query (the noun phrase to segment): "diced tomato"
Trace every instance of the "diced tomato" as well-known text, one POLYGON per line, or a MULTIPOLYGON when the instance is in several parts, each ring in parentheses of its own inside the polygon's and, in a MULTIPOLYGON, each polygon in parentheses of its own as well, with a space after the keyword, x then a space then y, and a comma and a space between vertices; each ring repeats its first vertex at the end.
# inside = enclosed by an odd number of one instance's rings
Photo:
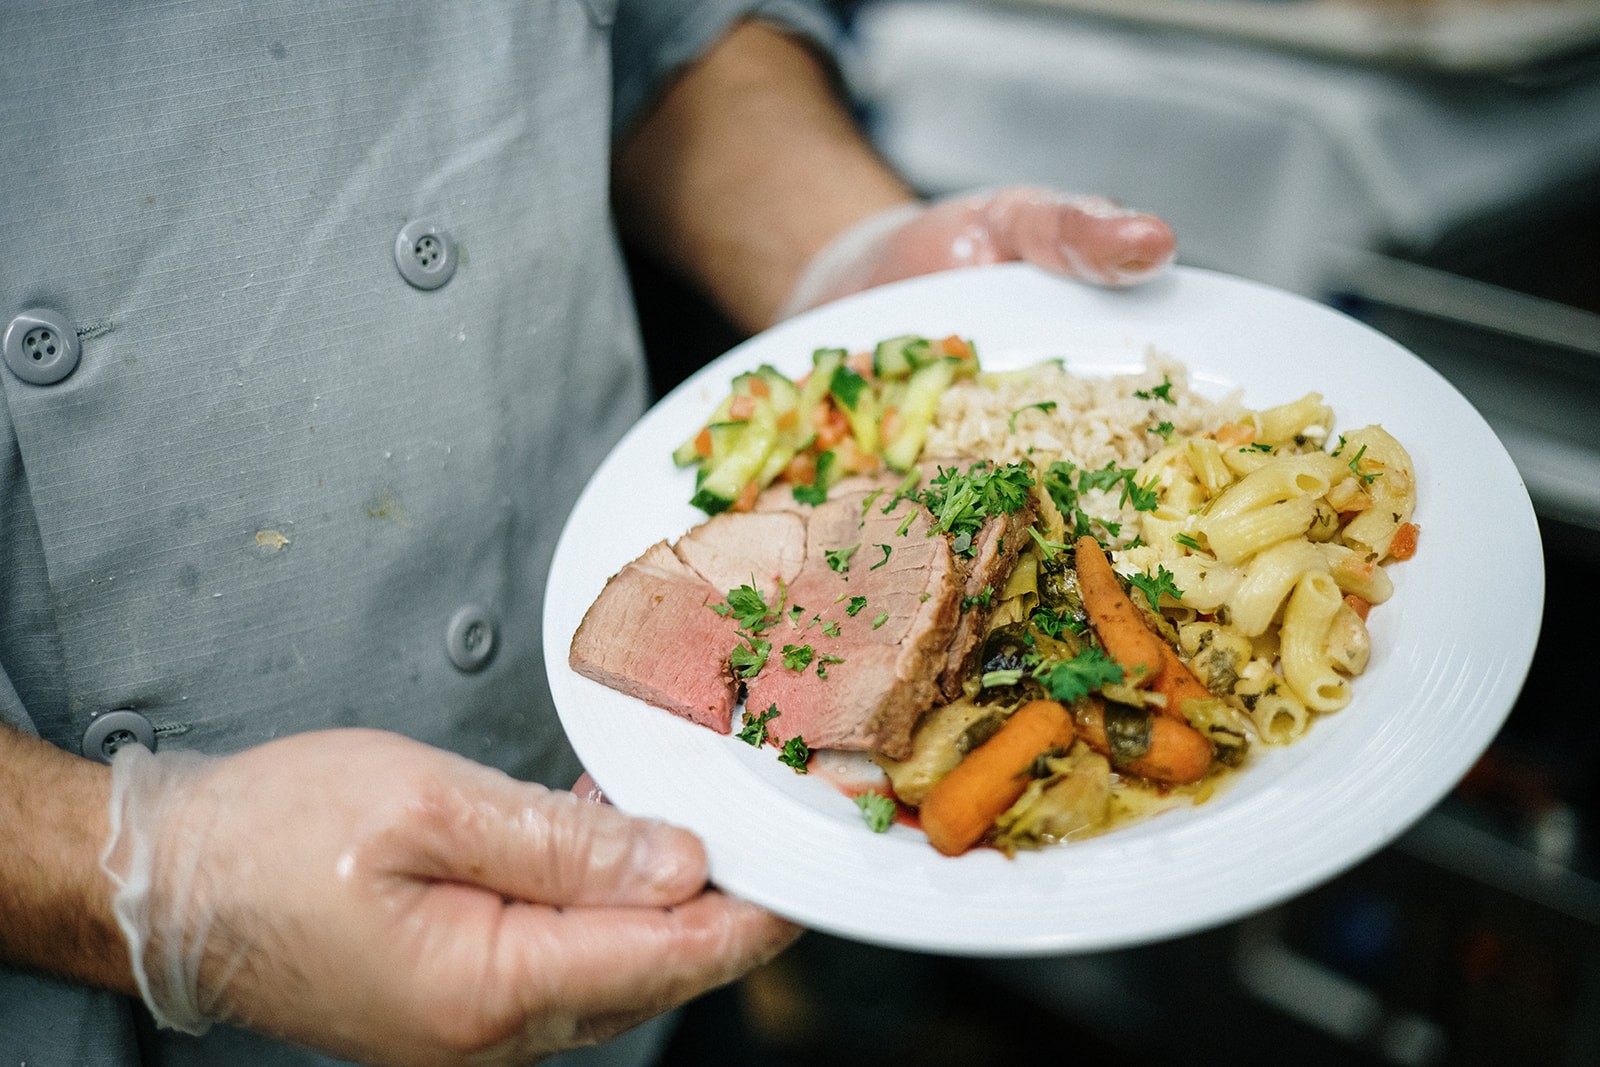
POLYGON ((971 359, 974 354, 972 347, 969 342, 957 335, 949 335, 941 343, 946 355, 960 359, 971 359))
POLYGON ((750 511, 753 507, 761 488, 756 480, 751 480, 744 488, 731 507, 732 511, 745 512, 750 511))
POLYGON ((833 446, 839 470, 849 473, 870 473, 879 469, 881 461, 879 456, 862 451, 857 445, 854 438, 847 435, 833 446))
POLYGON ((1401 524, 1397 529, 1389 548, 1390 555, 1397 560, 1402 561, 1411 559, 1416 552, 1420 528, 1414 523, 1407 522, 1401 524))
POLYGON ((847 366, 861 376, 870 380, 874 374, 872 352, 861 352, 850 355, 846 360, 847 366))
POLYGON ((850 434, 848 419, 831 401, 825 400, 818 403, 812 413, 812 421, 817 433, 816 446, 822 450, 831 449, 850 434))
POLYGON ((1218 443, 1225 446, 1242 446, 1248 444, 1256 438, 1256 429, 1240 423, 1225 423, 1216 430, 1214 436, 1218 443))
POLYGON ((701 429, 694 439, 695 453, 703 458, 711 456, 712 451, 712 437, 709 426, 701 429))
POLYGON ((1352 554, 1347 556, 1338 564, 1338 568, 1346 572, 1359 581, 1370 580, 1377 566, 1376 562, 1364 557, 1352 554))
POLYGON ((780 480, 799 485, 809 485, 814 483, 816 475, 816 454, 807 451, 796 454, 780 475, 780 480))
POLYGON ((1360 618, 1365 621, 1372 606, 1370 602, 1354 594, 1346 594, 1343 599, 1360 618))
POLYGON ((737 395, 731 398, 729 413, 730 420, 737 421, 747 420, 753 415, 755 408, 755 399, 747 395, 737 395))
POLYGON ((771 390, 769 385, 765 380, 758 376, 748 379, 748 388, 751 396, 761 398, 765 398, 771 396, 771 390))

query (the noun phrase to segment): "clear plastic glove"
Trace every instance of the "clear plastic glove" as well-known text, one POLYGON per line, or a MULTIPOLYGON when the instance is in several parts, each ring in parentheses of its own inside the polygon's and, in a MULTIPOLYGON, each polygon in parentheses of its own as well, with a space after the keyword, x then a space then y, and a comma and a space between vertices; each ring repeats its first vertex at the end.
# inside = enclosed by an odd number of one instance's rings
POLYGON ((896 207, 861 222, 834 240, 809 264, 779 317, 785 317, 858 291, 905 278, 963 266, 1023 260, 1050 271, 1098 285, 1123 287, 1146 281, 1162 271, 1175 259, 1176 243, 1172 229, 1156 216, 1124 209, 1099 196, 1069 196, 1041 188, 1019 186, 896 207))
POLYGON ((385 732, 342 730, 296 735, 222 759, 125 747, 113 759, 110 837, 101 863, 118 887, 113 901, 146 1003, 162 1024, 195 1033, 220 1020, 292 1040, 347 1059, 390 1064, 529 1064, 541 1055, 613 1036, 771 958, 794 938, 798 929, 749 904, 707 889, 704 851, 692 834, 506 776, 457 756, 385 732))

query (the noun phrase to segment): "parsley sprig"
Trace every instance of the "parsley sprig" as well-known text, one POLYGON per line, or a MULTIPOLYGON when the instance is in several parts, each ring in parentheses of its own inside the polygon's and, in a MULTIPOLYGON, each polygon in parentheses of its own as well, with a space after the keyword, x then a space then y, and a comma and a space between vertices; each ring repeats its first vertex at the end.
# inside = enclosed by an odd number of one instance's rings
POLYGON ((811 750, 800 735, 796 735, 785 742, 779 756, 780 761, 802 774, 807 773, 808 765, 811 755, 811 750))
POLYGON ((1071 704, 1104 685, 1120 683, 1123 679, 1123 669, 1107 656, 1099 647, 1091 645, 1071 659, 1041 659, 1032 666, 1031 673, 1044 687, 1052 699, 1071 704))
POLYGON ((765 742, 767 734, 767 722, 781 715, 774 702, 767 710, 758 714, 745 710, 742 718, 743 726, 736 736, 747 744, 758 747, 765 742))
POLYGON ((1144 573, 1135 574, 1129 577, 1129 584, 1144 594, 1152 610, 1159 610, 1160 597, 1165 593, 1175 599, 1180 599, 1184 592, 1175 585, 1175 576, 1164 566, 1159 565, 1154 576, 1144 573))
POLYGON ((760 635, 779 621, 782 610, 782 600, 776 608, 769 605, 761 591, 747 583, 728 592, 724 602, 710 605, 711 609, 723 617, 732 617, 738 625, 739 640, 730 654, 730 664, 738 677, 747 679, 756 676, 764 666, 771 651, 771 643, 760 635))
POLYGON ((938 475, 922 490, 911 494, 933 514, 935 531, 953 535, 952 547, 960 554, 971 557, 974 553, 972 539, 991 516, 1014 513, 1023 507, 1034 481, 1027 464, 1019 462, 996 467, 985 461, 979 461, 963 472, 956 468, 940 467, 938 475))

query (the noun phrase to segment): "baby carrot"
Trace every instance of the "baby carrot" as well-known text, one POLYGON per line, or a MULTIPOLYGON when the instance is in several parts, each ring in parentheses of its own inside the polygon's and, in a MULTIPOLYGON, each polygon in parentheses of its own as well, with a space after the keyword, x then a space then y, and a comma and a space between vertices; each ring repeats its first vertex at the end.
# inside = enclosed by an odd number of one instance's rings
POLYGON ((1160 649, 1164 643, 1144 622, 1137 608, 1124 592, 1106 555, 1094 537, 1086 535, 1076 540, 1075 560, 1083 604, 1099 640, 1113 660, 1122 667, 1128 684, 1140 685, 1148 683, 1160 668, 1162 661, 1160 649))
POLYGON ((1042 753, 1071 746, 1074 738, 1073 719, 1061 703, 1041 700, 1022 705, 989 740, 977 747, 931 788, 919 809, 921 825, 933 846, 945 855, 959 855, 981 840, 997 818, 1021 797, 1030 780, 1029 768, 1042 753))
POLYGON ((1214 696, 1166 641, 1160 641, 1161 665, 1160 671, 1150 686, 1151 691, 1166 696, 1163 712, 1180 722, 1187 723, 1182 711, 1183 702, 1192 699, 1208 699, 1214 696))
POLYGON ((1136 724, 1136 729, 1118 728, 1114 745, 1106 724, 1104 702, 1092 696, 1074 706, 1079 737, 1091 748, 1110 759, 1115 768, 1155 781, 1170 784, 1186 784, 1199 780, 1209 769, 1214 753, 1210 740, 1187 724, 1164 715, 1146 713, 1136 724))

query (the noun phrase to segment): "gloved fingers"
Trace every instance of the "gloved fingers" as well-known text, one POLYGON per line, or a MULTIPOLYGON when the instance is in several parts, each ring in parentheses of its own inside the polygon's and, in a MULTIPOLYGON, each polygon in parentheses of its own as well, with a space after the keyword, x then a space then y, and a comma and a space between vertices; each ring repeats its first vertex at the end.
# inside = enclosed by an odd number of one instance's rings
POLYGON ((581 799, 596 803, 608 804, 609 800, 599 785, 587 771, 584 771, 570 789, 573 794, 581 799))
POLYGON ((570 1019, 572 1030, 559 1038, 568 1045, 600 1041, 733 980, 773 958, 800 935, 800 928, 756 906, 713 890, 671 909, 512 909, 506 914, 501 945, 515 962, 507 988, 532 993, 519 1007, 533 1018, 570 1019))
POLYGON ((1021 260, 1063 275, 1099 285, 1126 286, 1146 281, 1167 267, 1176 258, 1176 240, 1170 227, 1156 216, 1119 207, 1103 197, 1069 196, 1038 187, 1012 186, 993 191, 950 196, 928 203, 905 204, 871 217, 840 234, 806 267, 780 314, 780 319, 850 294, 898 280, 954 268, 1021 260))
POLYGON ((364 859, 378 870, 409 877, 451 881, 487 889, 512 899, 561 906, 670 906, 691 898, 703 888, 707 875, 704 849, 693 833, 664 823, 627 816, 609 805, 592 803, 568 792, 549 790, 452 756, 446 774, 419 787, 426 799, 406 810, 405 817, 392 821, 364 851, 364 859))
POLYGON ((1103 197, 1083 196, 1072 197, 1037 188, 1015 187, 1001 190, 982 203, 982 211, 1000 259, 1021 259, 1054 272, 1104 286, 1127 286, 1146 281, 1169 265, 1176 256, 1176 240, 1170 226, 1156 216, 1123 208, 1103 197))

